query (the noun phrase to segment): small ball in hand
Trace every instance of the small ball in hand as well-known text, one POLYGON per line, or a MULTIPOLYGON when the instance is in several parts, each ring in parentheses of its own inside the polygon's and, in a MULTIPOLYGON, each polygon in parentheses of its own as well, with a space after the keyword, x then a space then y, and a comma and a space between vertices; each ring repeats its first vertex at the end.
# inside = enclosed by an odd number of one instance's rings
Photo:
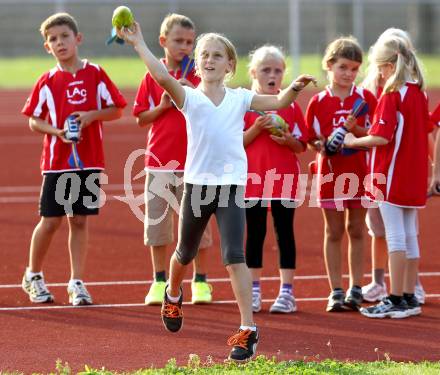
POLYGON ((117 28, 130 27, 132 26, 134 22, 134 18, 133 14, 129 8, 125 6, 119 6, 114 10, 112 18, 112 26, 117 28))

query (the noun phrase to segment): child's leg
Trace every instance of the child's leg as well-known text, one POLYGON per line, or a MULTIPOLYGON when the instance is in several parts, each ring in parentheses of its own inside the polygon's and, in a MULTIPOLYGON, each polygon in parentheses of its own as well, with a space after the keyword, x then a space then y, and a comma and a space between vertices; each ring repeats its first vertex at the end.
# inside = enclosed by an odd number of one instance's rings
POLYGON ((295 208, 291 207, 285 207, 281 201, 272 201, 271 208, 275 231, 279 249, 280 281, 281 285, 286 284, 292 284, 293 282, 294 271, 296 266, 296 246, 294 234, 294 220, 295 208))
POLYGON ((368 228, 368 232, 372 238, 371 249, 372 280, 374 284, 385 285, 385 270, 388 259, 387 247, 385 237, 385 229, 382 217, 378 208, 369 208, 366 217, 366 223, 368 228))
POLYGON ((384 203, 380 207, 380 211, 383 218, 386 229, 386 238, 389 254, 390 289, 391 294, 395 296, 403 296, 403 287, 406 264, 406 239, 403 212, 403 208, 384 203))
POLYGON ((62 221, 62 217, 41 217, 40 221, 35 228, 32 236, 30 245, 29 262, 29 271, 36 273, 41 271, 43 266, 44 260, 49 248, 50 244, 52 240, 53 236, 59 227, 62 221))
POLYGON ((84 275, 85 264, 87 256, 88 246, 88 220, 86 215, 75 215, 71 217, 68 217, 69 229, 69 241, 68 239, 71 268, 71 279, 82 280, 84 275))
POLYGON ((255 283, 260 281, 263 262, 263 247, 267 229, 267 207, 262 207, 262 202, 260 201, 255 205, 256 202, 251 202, 247 203, 253 207, 246 207, 246 223, 247 229, 246 250, 245 254, 246 258, 246 263, 249 268, 252 275, 252 279, 255 283))
POLYGON ((203 198, 206 197, 208 189, 216 188, 189 184, 185 184, 185 190, 183 194, 179 216, 178 239, 176 250, 173 254, 170 261, 170 272, 167 292, 170 297, 178 297, 180 294, 180 287, 184 278, 187 266, 196 256, 203 233, 216 206, 216 202, 203 203, 203 198), (192 204, 197 204, 198 211, 197 216, 192 204))
POLYGON ((244 187, 232 185, 234 186, 223 186, 224 192, 215 213, 221 238, 222 258, 231 279, 232 288, 239 307, 242 326, 251 327, 254 325, 252 308, 252 280, 250 272, 245 262, 245 258, 243 248, 245 225, 245 215, 244 202, 242 198, 244 194, 244 187), (229 193, 226 189, 230 189, 229 193), (240 207, 241 203, 244 206, 240 207))
POLYGON ((360 287, 363 277, 363 262, 364 230, 366 209, 362 208, 351 208, 347 210, 347 231, 349 239, 349 249, 348 253, 350 280, 350 287, 356 286, 360 287))
POLYGON ((406 237, 407 253, 406 252, 407 261, 405 273, 404 286, 404 293, 409 294, 414 294, 416 284, 418 276, 418 269, 420 254, 418 239, 417 222, 417 210, 407 208, 404 212, 404 221, 406 237))
POLYGON ((326 268, 331 290, 342 287, 341 243, 344 231, 344 212, 333 209, 323 209, 323 214, 325 222, 324 254, 326 268))

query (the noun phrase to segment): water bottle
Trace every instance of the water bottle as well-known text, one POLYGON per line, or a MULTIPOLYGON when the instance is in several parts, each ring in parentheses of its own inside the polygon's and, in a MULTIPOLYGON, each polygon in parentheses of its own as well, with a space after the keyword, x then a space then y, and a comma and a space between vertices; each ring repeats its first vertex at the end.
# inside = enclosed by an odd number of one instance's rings
POLYGON ((343 145, 345 136, 348 132, 348 130, 343 126, 342 126, 335 129, 334 130, 329 137, 325 145, 325 150, 326 154, 330 156, 335 154, 339 152, 343 145))
POLYGON ((65 137, 66 139, 76 143, 77 142, 79 141, 80 137, 80 128, 79 124, 77 120, 77 116, 75 115, 69 115, 66 119, 64 126, 65 130, 66 128, 65 137))

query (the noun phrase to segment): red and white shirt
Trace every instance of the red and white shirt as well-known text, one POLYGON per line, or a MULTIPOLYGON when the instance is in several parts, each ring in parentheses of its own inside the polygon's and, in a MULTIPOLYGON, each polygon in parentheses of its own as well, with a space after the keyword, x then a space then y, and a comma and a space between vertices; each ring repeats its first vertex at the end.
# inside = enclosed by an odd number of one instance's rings
MULTIPOLYGON (((367 153, 364 151, 359 151, 351 155, 343 155, 339 153, 332 156, 317 154, 316 158, 317 168, 317 177, 318 201, 326 201, 343 200, 347 199, 347 195, 354 197, 350 199, 361 199, 364 195, 364 180, 367 173, 367 153), (357 185, 354 178, 348 179, 349 176, 357 176, 357 185), (353 194, 349 193, 349 189, 354 189, 353 194)), ((309 139, 316 139, 318 136, 329 137, 333 130, 344 125, 351 111, 356 100, 360 97, 367 102, 369 109, 367 114, 358 118, 356 123, 360 126, 368 128, 372 119, 376 107, 377 101, 373 94, 367 90, 353 85, 349 96, 342 101, 340 98, 334 95, 329 87, 312 97, 309 103, 306 113, 306 121, 309 139)))
POLYGON ((435 110, 432 112, 431 117, 431 121, 432 121, 434 126, 440 127, 440 103, 439 103, 435 110))
MULTIPOLYGON (((284 199, 295 200, 297 196, 298 177, 300 172, 300 166, 296 154, 286 146, 280 145, 270 138, 271 133, 267 131, 263 130, 245 149, 247 155, 248 165, 248 178, 245 195, 245 199, 256 200, 275 200, 284 199)), ((307 130, 302 112, 298 104, 293 103, 290 107, 276 111, 269 111, 266 113, 275 113, 282 117, 288 124, 290 133, 305 145, 307 142, 307 130)), ((260 115, 254 112, 247 112, 245 116, 245 130, 249 129, 260 115)))
MULTIPOLYGON (((101 67, 83 59, 83 67, 73 74, 64 70, 58 65, 48 72, 44 74, 39 78, 25 104, 22 113, 30 117, 37 117, 47 121, 51 125, 59 129, 63 129, 66 118, 73 112, 82 111, 98 110, 112 106, 122 108, 126 106, 126 102, 120 92, 101 67)), ((77 150, 85 169, 95 169, 100 170, 104 169, 102 121, 95 121, 80 132, 82 139, 77 145, 77 150)), ((68 161, 72 151, 71 145, 65 143, 56 136, 46 134, 44 138, 43 150, 41 158, 41 169, 42 173, 69 171, 78 169, 70 166, 68 161)))
POLYGON ((426 204, 428 173, 428 134, 432 129, 432 124, 429 120, 428 101, 425 93, 421 91, 416 83, 407 82, 399 91, 384 94, 380 97, 372 125, 368 134, 383 137, 390 142, 386 145, 373 148, 371 156, 371 173, 375 173, 372 186, 367 187, 375 200, 379 201, 383 200, 395 205, 403 207, 422 207, 426 204), (376 176, 383 177, 378 181, 376 176))
MULTIPOLYGON (((187 149, 187 141, 186 122, 182 113, 177 108, 173 107, 163 113, 154 121, 148 132, 145 159, 145 170, 154 169, 160 169, 164 171, 184 171, 187 149)), ((134 116, 138 117, 141 112, 154 109, 160 103, 162 94, 165 90, 155 82, 150 73, 147 73, 143 79, 138 89, 133 110, 134 116)), ((195 73, 194 69, 187 74, 186 79, 197 87, 200 82, 200 78, 195 73)), ((180 79, 183 71, 179 70, 176 72, 168 71, 174 78, 180 79)))

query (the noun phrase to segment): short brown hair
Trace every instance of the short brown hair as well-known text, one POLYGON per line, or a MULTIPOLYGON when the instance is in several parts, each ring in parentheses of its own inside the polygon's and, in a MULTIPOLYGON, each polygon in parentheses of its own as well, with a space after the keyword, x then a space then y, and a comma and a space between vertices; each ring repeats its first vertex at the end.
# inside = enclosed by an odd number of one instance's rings
POLYGON ((322 66, 323 70, 328 70, 328 64, 334 64, 339 58, 343 58, 361 63, 362 63, 363 59, 363 53, 361 48, 357 40, 354 37, 351 36, 347 37, 342 37, 335 40, 328 45, 325 52, 324 56, 322 60, 322 66))
POLYGON ((171 13, 166 16, 162 22, 160 29, 160 36, 167 36, 170 31, 174 25, 178 25, 184 28, 192 29, 195 30, 195 25, 191 19, 189 17, 182 15, 174 13, 171 13))
POLYGON ((74 33, 76 36, 78 33, 78 25, 76 21, 70 14, 66 13, 57 13, 52 15, 42 22, 40 28, 40 32, 44 39, 46 39, 48 30, 49 29, 55 26, 67 25, 74 33))

